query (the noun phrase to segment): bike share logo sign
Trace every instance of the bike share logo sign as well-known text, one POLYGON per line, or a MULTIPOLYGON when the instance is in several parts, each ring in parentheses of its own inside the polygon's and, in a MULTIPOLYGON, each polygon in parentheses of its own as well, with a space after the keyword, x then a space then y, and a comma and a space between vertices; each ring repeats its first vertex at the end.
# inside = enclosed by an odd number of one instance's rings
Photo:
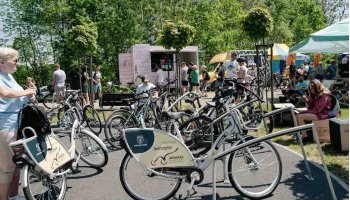
POLYGON ((143 135, 138 135, 137 138, 137 144, 143 146, 143 145, 147 145, 148 144, 144 144, 144 139, 143 135))

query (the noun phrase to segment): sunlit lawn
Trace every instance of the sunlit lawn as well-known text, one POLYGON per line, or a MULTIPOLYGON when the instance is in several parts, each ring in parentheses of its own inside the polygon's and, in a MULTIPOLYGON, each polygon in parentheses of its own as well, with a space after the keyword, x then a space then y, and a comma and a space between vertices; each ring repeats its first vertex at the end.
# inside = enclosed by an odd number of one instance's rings
MULTIPOLYGON (((349 155, 347 151, 343 153, 336 149, 329 143, 321 143, 321 146, 324 153, 324 157, 329 171, 336 175, 346 183, 348 183, 349 179, 349 155)), ((301 154, 302 154, 301 150, 300 145, 292 140, 290 136, 283 136, 273 139, 272 141, 285 146, 301 154)), ((321 164, 320 158, 316 143, 315 142, 305 144, 305 148, 306 154, 308 159, 317 163, 321 164)), ((349 109, 342 108, 341 110, 342 113, 340 118, 348 120, 349 118, 349 109)), ((285 128, 278 128, 274 127, 274 132, 285 128)), ((261 130, 259 136, 266 133, 262 130, 261 130)))

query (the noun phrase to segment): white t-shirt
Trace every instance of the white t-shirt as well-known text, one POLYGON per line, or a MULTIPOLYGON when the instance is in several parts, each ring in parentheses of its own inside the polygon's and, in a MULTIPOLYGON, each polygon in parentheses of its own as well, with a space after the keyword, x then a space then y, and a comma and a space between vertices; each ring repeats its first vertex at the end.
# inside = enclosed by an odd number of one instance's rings
POLYGON ((188 68, 186 65, 185 67, 181 68, 181 81, 188 81, 188 76, 187 78, 188 74, 187 76, 188 68))
POLYGON ((55 81, 54 86, 63 86, 65 85, 66 75, 64 71, 60 69, 57 70, 53 72, 55 73, 53 73, 55 78, 55 81))
POLYGON ((245 83, 246 81, 247 74, 248 70, 245 65, 241 65, 243 66, 238 66, 237 81, 239 83, 245 83))
POLYGON ((156 73, 157 73, 157 78, 158 76, 157 80, 157 83, 162 83, 163 81, 163 70, 162 69, 158 69, 156 73))
POLYGON ((309 65, 304 65, 302 69, 303 73, 307 73, 309 70, 309 65))
POLYGON ((98 81, 99 83, 102 76, 100 71, 96 71, 98 72, 94 71, 93 77, 95 81, 96 79, 97 83, 98 81))
POLYGON ((140 94, 156 87, 154 84, 150 83, 149 83, 146 85, 143 83, 139 85, 136 90, 136 95, 139 94, 140 94))
POLYGON ((235 58, 235 60, 231 61, 232 60, 226 60, 223 64, 224 67, 226 72, 226 78, 228 79, 232 79, 236 77, 237 77, 238 67, 238 63, 235 58))

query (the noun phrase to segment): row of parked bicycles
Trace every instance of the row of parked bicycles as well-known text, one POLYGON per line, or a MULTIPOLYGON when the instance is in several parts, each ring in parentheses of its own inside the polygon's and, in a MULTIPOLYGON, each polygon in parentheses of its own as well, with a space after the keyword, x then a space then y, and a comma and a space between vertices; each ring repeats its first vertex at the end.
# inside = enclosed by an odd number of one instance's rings
POLYGON ((263 198, 270 195, 276 188, 281 178, 282 166, 280 157, 274 146, 268 140, 248 145, 233 152, 219 150, 224 145, 230 144, 232 149, 242 144, 248 144, 254 137, 249 132, 258 130, 262 127, 270 134, 273 130, 273 117, 262 108, 264 100, 250 90, 241 85, 242 90, 236 91, 232 80, 232 87, 217 90, 213 99, 204 103, 199 95, 191 92, 176 97, 164 88, 155 88, 136 95, 135 98, 127 99, 129 106, 116 108, 102 124, 97 111, 90 105, 82 105, 79 91, 67 90, 63 93, 64 99, 58 104, 52 102, 46 112, 48 119, 52 118, 52 113, 57 113, 57 123, 52 126, 52 131, 43 137, 37 134, 35 130, 29 127, 24 129, 23 138, 11 144, 15 155, 14 160, 22 169, 24 193, 27 199, 63 199, 66 191, 66 179, 68 174, 79 172, 79 159, 93 167, 104 167, 108 161, 107 147, 99 137, 103 129, 106 141, 113 147, 117 149, 123 148, 126 153, 120 165, 119 174, 120 180, 125 191, 134 199, 168 199, 174 197, 183 182, 188 182, 187 195, 195 194, 195 186, 201 183, 204 178, 204 171, 213 164, 216 158, 223 158, 228 155, 228 167, 226 171, 231 185, 243 196, 255 199, 263 198), (36 146, 37 151, 49 154, 52 150, 57 155, 43 164, 41 160, 34 155, 31 142, 36 146), (66 151, 59 136, 64 134, 69 136, 69 147, 66 151), (156 91, 162 91, 156 99, 151 96, 156 91), (65 158, 58 163, 60 153, 57 149, 65 153, 60 156, 65 158))

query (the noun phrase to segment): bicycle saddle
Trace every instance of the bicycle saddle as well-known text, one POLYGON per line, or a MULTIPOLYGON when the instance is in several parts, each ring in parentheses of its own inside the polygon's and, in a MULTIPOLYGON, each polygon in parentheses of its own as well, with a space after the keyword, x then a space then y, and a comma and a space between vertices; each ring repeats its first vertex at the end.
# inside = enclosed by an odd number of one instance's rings
POLYGON ((174 119, 175 120, 181 118, 183 116, 187 115, 187 113, 183 112, 167 112, 165 111, 161 114, 164 116, 170 119, 174 119))

